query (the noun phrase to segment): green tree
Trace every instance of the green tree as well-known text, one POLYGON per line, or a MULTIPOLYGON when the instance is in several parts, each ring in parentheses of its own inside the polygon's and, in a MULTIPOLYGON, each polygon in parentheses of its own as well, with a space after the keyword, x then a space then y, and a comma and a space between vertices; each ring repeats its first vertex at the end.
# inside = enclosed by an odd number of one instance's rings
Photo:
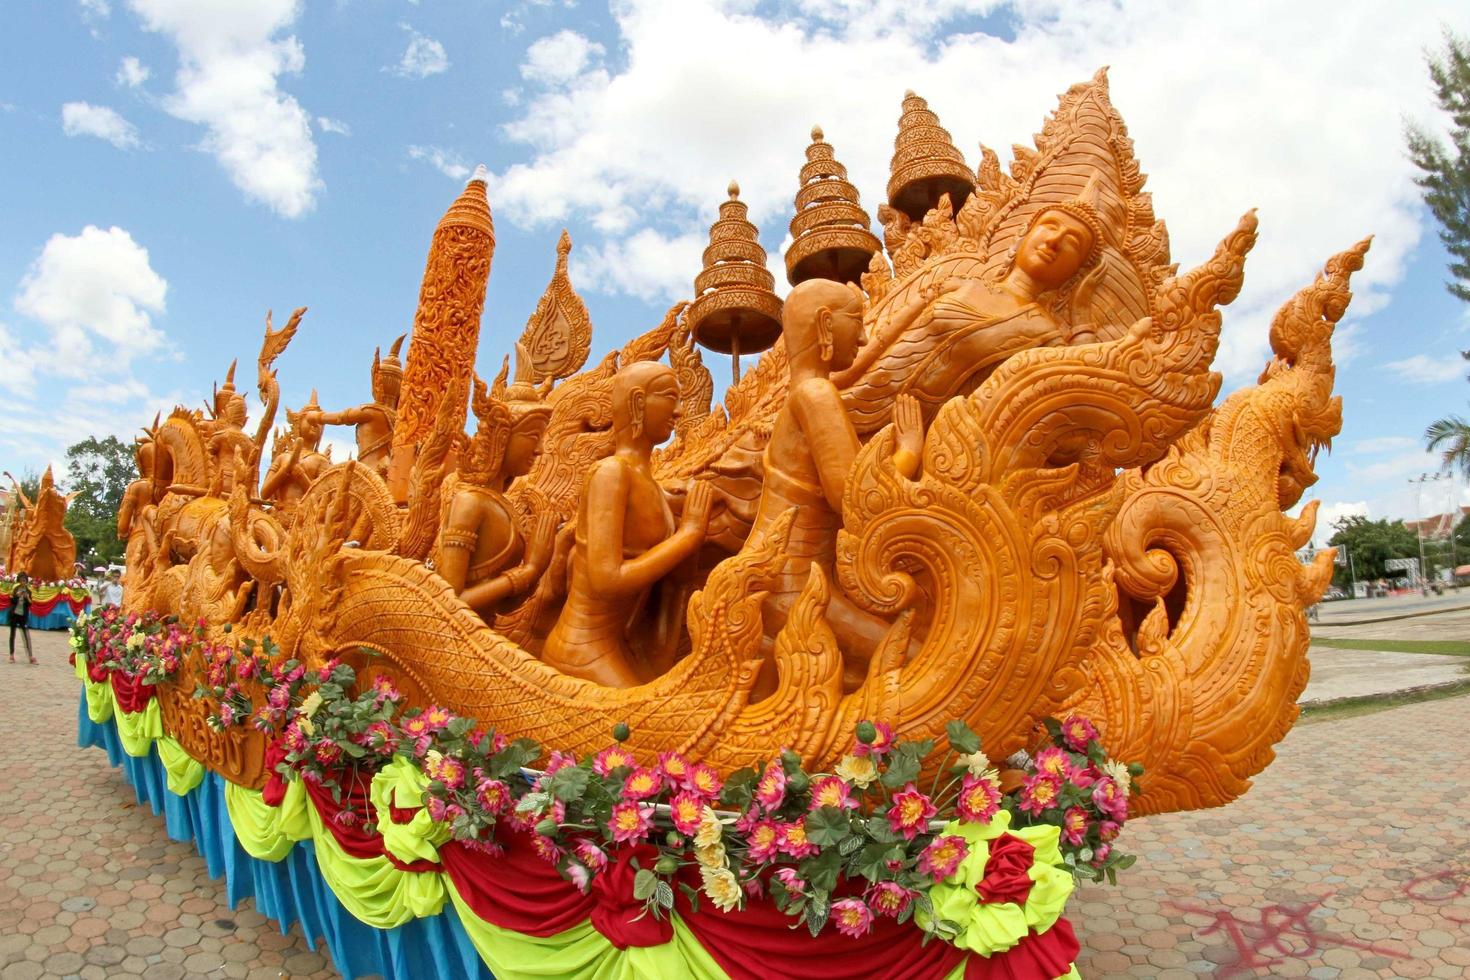
POLYGON ((132 449, 113 435, 102 439, 92 437, 75 444, 67 450, 69 490, 79 493, 68 509, 65 524, 76 540, 79 560, 89 565, 110 563, 119 560, 125 551, 125 543, 117 539, 117 514, 127 487, 137 476, 132 449))
MULTIPOLYGON (((1388 577, 1384 562, 1396 558, 1417 558, 1419 554, 1417 535, 1400 521, 1380 520, 1372 521, 1361 515, 1350 515, 1334 523, 1335 532, 1327 544, 1334 547, 1346 545, 1350 551, 1354 570, 1359 581, 1388 577)), ((1335 573, 1334 582, 1344 588, 1348 586, 1348 568, 1340 566, 1335 573)))
POLYGON ((1448 268, 1452 278, 1446 284, 1448 290, 1460 299, 1470 302, 1470 43, 1446 30, 1444 37, 1444 49, 1439 55, 1429 54, 1426 59, 1438 106, 1451 119, 1447 145, 1419 123, 1408 123, 1406 135, 1410 159, 1421 173, 1416 179, 1426 204, 1440 224, 1440 238, 1451 258, 1448 268))

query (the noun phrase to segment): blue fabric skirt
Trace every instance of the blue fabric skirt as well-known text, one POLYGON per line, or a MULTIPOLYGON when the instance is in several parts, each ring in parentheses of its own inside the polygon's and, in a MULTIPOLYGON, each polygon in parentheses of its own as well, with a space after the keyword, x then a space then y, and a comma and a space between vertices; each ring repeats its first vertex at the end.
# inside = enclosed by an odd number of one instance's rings
POLYGON ((390 980, 428 978, 493 978, 476 951, 450 902, 438 916, 416 919, 394 929, 382 930, 363 924, 349 913, 325 883, 316 865, 312 842, 299 842, 279 864, 260 860, 244 852, 234 834, 225 803, 223 778, 209 770, 198 787, 181 798, 167 790, 165 770, 153 746, 145 758, 129 757, 122 748, 113 719, 97 725, 89 719, 84 694, 79 704, 78 745, 103 749, 113 767, 121 766, 140 806, 146 804, 165 819, 168 836, 175 841, 192 842, 213 878, 224 877, 228 903, 233 909, 244 899, 253 897, 257 911, 277 922, 284 936, 297 921, 311 949, 323 942, 336 967, 346 979, 377 974, 390 980))

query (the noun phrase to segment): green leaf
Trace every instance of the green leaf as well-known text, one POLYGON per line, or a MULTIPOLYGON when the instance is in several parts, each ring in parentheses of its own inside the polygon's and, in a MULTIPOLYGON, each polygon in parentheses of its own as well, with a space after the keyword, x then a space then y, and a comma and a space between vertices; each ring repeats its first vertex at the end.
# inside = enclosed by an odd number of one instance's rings
POLYGON ((946 727, 946 734, 952 748, 959 753, 968 754, 980 751, 981 741, 978 735, 972 731, 964 721, 957 719, 948 723, 946 727))
POLYGON ((556 771, 547 784, 548 791, 558 800, 569 803, 579 800, 586 792, 591 775, 590 771, 577 766, 568 766, 556 771))
POLYGON ((856 853, 863 848, 865 841, 864 836, 857 834, 850 834, 842 839, 838 846, 838 852, 844 857, 849 857, 856 853))
POLYGON ((823 851, 818 855, 802 862, 800 866, 801 875, 809 882, 814 889, 829 892, 835 888, 843 863, 841 855, 834 849, 823 851))
MULTIPOLYGON (((842 843, 851 833, 851 820, 846 810, 836 807, 824 806, 810 813, 805 819, 805 828, 807 839, 820 846, 825 846, 842 843)), ((844 857, 851 852, 842 852, 844 857)))
POLYGON ((934 911, 931 899, 927 891, 918 891, 914 898, 913 904, 916 909, 932 917, 934 911))
POLYGON ((645 901, 654 894, 658 881, 657 877, 652 869, 641 869, 636 872, 633 887, 633 895, 636 900, 645 901))
POLYGON ((920 758, 914 753, 908 750, 910 745, 901 745, 894 753, 889 762, 886 770, 880 777, 882 784, 890 789, 900 789, 907 784, 918 779, 920 771, 920 758))
POLYGON ((744 810, 750 803, 760 774, 753 768, 748 767, 736 771, 727 779, 720 795, 721 803, 735 809, 744 810))
POLYGON ((812 936, 818 936, 827 921, 830 909, 827 895, 823 892, 813 892, 807 900, 803 913, 808 928, 812 936))
POLYGON ((1137 855, 1133 854, 1128 854, 1117 858, 1111 865, 1119 870, 1125 870, 1134 866, 1137 860, 1137 855))
POLYGON ((672 909, 674 904, 674 894, 673 890, 667 881, 662 880, 658 880, 653 894, 654 898, 656 904, 665 909, 672 909))

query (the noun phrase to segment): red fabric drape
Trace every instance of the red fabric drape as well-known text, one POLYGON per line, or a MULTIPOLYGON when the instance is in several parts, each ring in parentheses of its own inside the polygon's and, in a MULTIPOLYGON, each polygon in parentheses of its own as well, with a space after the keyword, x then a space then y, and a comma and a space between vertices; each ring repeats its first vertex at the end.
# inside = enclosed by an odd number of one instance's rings
POLYGON ((616 853, 608 868, 594 877, 590 890, 595 901, 590 914, 593 927, 619 949, 661 945, 670 941, 673 934, 672 921, 667 917, 657 918, 647 913, 645 904, 634 897, 634 879, 639 868, 651 869, 660 857, 659 849, 647 843, 621 849, 616 853))
POLYGON ((119 709, 126 713, 134 713, 144 711, 149 700, 154 696, 155 688, 153 684, 145 684, 139 677, 126 677, 121 670, 114 670, 109 673, 119 709))
POLYGON ((266 774, 266 781, 262 788, 262 800, 268 805, 275 807, 282 803, 287 787, 286 780, 275 770, 278 764, 285 761, 288 753, 281 741, 277 739, 267 743, 264 755, 264 770, 266 774))
POLYGON ((989 957, 972 956, 966 965, 965 980, 1051 980, 1067 973, 1076 959, 1080 945, 1070 924, 1065 918, 1059 918, 1053 926, 1044 933, 1029 932, 1016 946, 1002 953, 989 957))
POLYGON ((302 779, 308 795, 322 817, 325 826, 347 855, 360 858, 386 857, 397 869, 414 872, 440 871, 439 863, 423 860, 404 862, 385 850, 381 835, 366 833, 360 824, 344 825, 336 819, 337 815, 349 806, 362 816, 368 813, 368 787, 370 777, 354 774, 338 774, 337 779, 342 788, 342 803, 335 801, 330 790, 311 780, 302 779))
POLYGON ((581 892, 535 853, 526 835, 499 828, 496 837, 505 847, 503 856, 491 857, 453 840, 440 848, 441 860, 457 890, 476 915, 493 925, 540 937, 550 936, 570 928, 589 918, 595 899, 581 892))
POLYGON ((976 887, 981 903, 1001 903, 1008 902, 1022 905, 1026 902, 1033 883, 1028 873, 1034 862, 1034 847, 1024 840, 1008 833, 1002 833, 991 843, 983 877, 976 887))
POLYGON ((680 891, 676 907, 706 952, 735 980, 767 980, 771 978, 884 978, 888 980, 927 980, 945 975, 960 962, 966 953, 941 941, 922 944, 922 933, 910 922, 899 926, 894 919, 878 918, 869 934, 855 939, 838 934, 830 927, 814 939, 803 925, 791 928, 798 920, 784 914, 768 899, 749 901, 744 909, 725 914, 703 899, 697 913, 691 913, 687 899, 680 891))
MULTIPOLYGON (((54 611, 58 604, 65 603, 75 615, 80 615, 90 605, 91 599, 76 600, 66 593, 60 593, 46 600, 33 599, 30 607, 29 615, 37 617, 44 617, 54 611)), ((8 610, 12 600, 9 594, 0 593, 0 611, 8 610)))

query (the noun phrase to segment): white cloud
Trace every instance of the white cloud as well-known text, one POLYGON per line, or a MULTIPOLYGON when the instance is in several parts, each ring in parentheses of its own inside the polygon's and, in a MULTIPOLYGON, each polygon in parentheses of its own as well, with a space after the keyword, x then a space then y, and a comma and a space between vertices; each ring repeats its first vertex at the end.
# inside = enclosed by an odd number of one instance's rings
POLYGON ((151 70, 146 66, 135 56, 125 56, 122 60, 115 78, 116 83, 131 88, 139 88, 151 75, 151 70))
POLYGON ((410 145, 407 149, 407 154, 412 159, 427 162, 445 175, 456 180, 465 180, 471 175, 471 169, 458 154, 436 146, 426 146, 410 145))
POLYGON ((351 136, 351 127, 344 121, 324 116, 319 116, 317 119, 318 126, 324 132, 345 136, 351 136))
POLYGON ((93 136, 107 141, 119 149, 133 149, 140 145, 137 129, 113 109, 84 102, 71 102, 63 105, 61 114, 63 129, 68 137, 93 136))
POLYGON ((1457 354, 1452 357, 1432 358, 1422 354, 1386 363, 1385 367, 1406 381, 1414 383, 1431 384, 1438 384, 1463 379, 1467 370, 1467 364, 1457 354))
POLYGON ((449 62, 443 43, 422 34, 405 24, 401 26, 410 33, 410 40, 397 65, 392 68, 393 72, 403 77, 420 78, 444 72, 449 68, 449 62))
POLYGON ((164 312, 167 282, 151 268, 148 251, 135 242, 127 231, 115 226, 105 230, 89 225, 78 235, 53 234, 21 282, 14 309, 48 328, 58 348, 68 353, 56 363, 74 372, 91 370, 86 363, 94 356, 123 365, 136 355, 162 348, 166 338, 153 324, 151 315, 164 312), (104 349, 94 350, 92 340, 104 341, 104 349))
POLYGON ((296 20, 301 6, 294 0, 252 0, 251 4, 224 0, 128 0, 147 29, 168 36, 178 49, 180 63, 173 92, 162 104, 176 118, 207 127, 201 148, 214 155, 236 186, 252 200, 259 201, 286 218, 300 217, 312 208, 321 186, 309 116, 296 99, 279 88, 280 77, 301 72, 305 63, 304 49, 295 36, 280 36, 296 20))
POLYGON ((84 20, 89 22, 107 18, 111 14, 110 0, 78 0, 84 20))
POLYGON ((564 85, 583 73, 595 62, 600 61, 605 51, 604 47, 571 30, 563 30, 555 34, 538 39, 528 48, 525 61, 520 68, 522 76, 531 82, 549 86, 564 85))
POLYGON ((1358 440, 1351 444, 1347 449, 1347 453, 1354 455, 1368 455, 1403 450, 1418 445, 1419 440, 1404 436, 1384 436, 1358 440))
MULTIPOLYGON (((1422 51, 1437 43, 1442 21, 1464 19, 1461 5, 1446 1, 1393 9, 1365 0, 1314 0, 1282 8, 1248 4, 1178 4, 1155 0, 1067 3, 1056 0, 1019 0, 1008 12, 1017 36, 1010 41, 976 32, 968 20, 997 6, 990 2, 899 3, 850 0, 807 0, 764 20, 753 3, 722 0, 626 0, 612 7, 621 67, 615 74, 591 57, 571 76, 527 98, 505 134, 526 147, 526 159, 497 173, 490 189, 500 214, 522 226, 555 226, 577 216, 622 239, 653 226, 675 236, 705 233, 732 175, 768 241, 784 234, 810 125, 821 123, 873 214, 883 194, 902 93, 909 86, 926 96, 973 165, 979 139, 998 149, 1030 140, 1060 91, 1111 63, 1112 99, 1126 119, 1158 213, 1168 221, 1175 259, 1186 267, 1204 260, 1246 209, 1259 206, 1262 236, 1247 266, 1245 290, 1227 315, 1218 364, 1236 383, 1253 378, 1267 358, 1270 315, 1296 290, 1310 283, 1326 259, 1370 232, 1377 234, 1367 267, 1355 277, 1355 316, 1381 308, 1421 233, 1422 205, 1399 139, 1403 112, 1430 105, 1422 51), (719 58, 689 38, 719 38, 719 58)), ((521 69, 529 78, 552 69, 530 55, 521 69)))
POLYGON ((610 238, 601 244, 575 249, 571 255, 569 273, 578 287, 606 293, 624 292, 654 303, 690 294, 694 277, 700 270, 700 255, 708 240, 693 233, 670 238, 648 227, 625 238, 610 238))
POLYGON ((1323 502, 1319 508, 1315 534, 1316 539, 1324 542, 1332 536, 1336 522, 1349 516, 1371 517, 1371 510, 1368 501, 1358 501, 1354 502, 1323 502))

